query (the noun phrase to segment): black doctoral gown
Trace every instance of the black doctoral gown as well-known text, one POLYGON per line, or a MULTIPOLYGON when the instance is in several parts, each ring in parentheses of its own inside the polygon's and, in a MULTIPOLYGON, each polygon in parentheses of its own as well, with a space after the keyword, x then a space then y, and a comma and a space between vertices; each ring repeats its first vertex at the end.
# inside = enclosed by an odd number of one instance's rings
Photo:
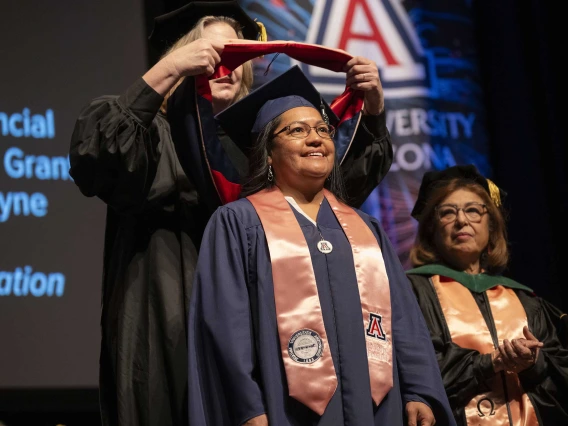
MULTIPOLYGON (((557 310, 544 300, 524 290, 514 289, 526 313, 529 329, 544 345, 534 366, 518 374, 522 386, 534 406, 540 426, 568 426, 568 352, 559 341, 554 318, 557 314, 557 310)), ((429 280, 430 276, 408 274, 414 291, 430 332, 440 367, 444 384, 458 426, 466 426, 464 408, 473 397, 487 389, 486 380, 497 374, 493 370, 490 354, 481 354, 475 350, 463 348, 452 342, 449 329, 433 286, 429 280)), ((497 339, 486 293, 470 291, 487 324, 493 339, 497 339)), ((509 338, 517 338, 523 336, 512 336, 509 338)))
MULTIPOLYGON (((102 334, 100 362, 100 393, 103 425, 137 426, 156 425, 187 425, 187 314, 198 250, 206 223, 219 202, 215 194, 203 190, 183 172, 166 117, 158 111, 164 99, 143 81, 139 79, 121 96, 105 96, 95 99, 82 110, 76 122, 70 146, 71 175, 83 194, 90 197, 97 196, 107 204, 101 324, 102 334)), ((364 117, 342 166, 353 205, 360 205, 386 174, 392 162, 392 147, 383 115, 364 117)), ((233 143, 225 137, 220 137, 223 146, 231 153, 233 143)), ((187 141, 199 152, 199 141, 187 141)))

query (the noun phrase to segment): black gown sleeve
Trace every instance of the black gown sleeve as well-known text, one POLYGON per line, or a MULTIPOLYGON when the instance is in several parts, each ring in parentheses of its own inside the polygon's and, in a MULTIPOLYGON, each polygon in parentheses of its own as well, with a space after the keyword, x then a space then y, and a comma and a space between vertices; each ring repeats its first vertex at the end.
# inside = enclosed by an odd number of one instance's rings
POLYGON ((450 332, 448 328, 434 289, 428 278, 424 276, 410 274, 408 276, 429 330, 440 368, 445 390, 452 408, 457 418, 461 417, 461 412, 466 404, 476 395, 489 389, 485 381, 496 374, 493 369, 490 354, 481 354, 477 351, 460 347, 452 342, 450 332))
POLYGON ((559 340, 554 319, 557 309, 544 299, 522 291, 516 292, 526 312, 530 331, 545 345, 540 351, 535 365, 519 373, 519 378, 524 389, 532 394, 539 408, 539 412, 544 424, 568 424, 568 381, 568 351, 559 340))
POLYGON ((351 146, 342 162, 341 167, 347 194, 347 200, 350 205, 357 208, 361 206, 370 194, 378 185, 390 169, 393 159, 393 152, 391 138, 386 125, 386 112, 376 115, 363 115, 351 146))
POLYGON ((83 194, 89 197, 96 196, 119 212, 135 212, 141 209, 155 177, 162 150, 162 141, 170 139, 169 127, 165 119, 158 120, 157 115, 163 100, 162 96, 157 93, 141 77, 121 96, 103 96, 93 100, 83 108, 75 124, 70 146, 70 174, 83 194))
POLYGON ((555 305, 548 301, 544 299, 540 298, 543 310, 545 311, 547 315, 552 321, 555 327, 557 332, 557 336, 559 341, 565 349, 568 349, 568 315, 560 309, 555 305))

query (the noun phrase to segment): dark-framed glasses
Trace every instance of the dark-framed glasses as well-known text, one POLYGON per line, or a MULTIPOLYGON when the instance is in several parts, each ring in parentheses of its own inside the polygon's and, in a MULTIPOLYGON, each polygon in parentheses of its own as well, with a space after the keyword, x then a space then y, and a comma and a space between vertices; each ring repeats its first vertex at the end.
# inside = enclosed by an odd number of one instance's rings
POLYGON ((297 121, 291 123, 273 135, 275 136, 279 135, 285 132, 286 136, 298 139, 302 139, 307 138, 310 133, 313 128, 319 136, 326 139, 332 139, 335 134, 335 130, 334 126, 328 124, 322 123, 315 126, 309 126, 306 122, 297 121))
POLYGON ((472 202, 467 204, 463 207, 458 207, 457 205, 449 204, 440 204, 435 208, 438 219, 443 223, 449 223, 455 221, 461 209, 463 212, 467 220, 472 223, 479 223, 482 219, 483 215, 487 213, 487 208, 485 204, 472 202))

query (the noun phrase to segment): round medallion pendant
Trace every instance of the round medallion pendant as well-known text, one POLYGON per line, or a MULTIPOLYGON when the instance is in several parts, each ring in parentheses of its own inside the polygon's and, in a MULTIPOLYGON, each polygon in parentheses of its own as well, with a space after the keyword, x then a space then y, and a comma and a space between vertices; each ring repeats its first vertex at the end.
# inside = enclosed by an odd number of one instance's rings
POLYGON ((317 246, 319 251, 325 254, 331 253, 333 249, 333 248, 332 244, 328 241, 324 240, 322 240, 318 242, 317 246))
POLYGON ((303 329, 294 333, 290 339, 288 345, 288 354, 292 360, 299 363, 310 364, 315 362, 322 357, 323 349, 323 342, 319 334, 312 330, 308 329, 303 329))

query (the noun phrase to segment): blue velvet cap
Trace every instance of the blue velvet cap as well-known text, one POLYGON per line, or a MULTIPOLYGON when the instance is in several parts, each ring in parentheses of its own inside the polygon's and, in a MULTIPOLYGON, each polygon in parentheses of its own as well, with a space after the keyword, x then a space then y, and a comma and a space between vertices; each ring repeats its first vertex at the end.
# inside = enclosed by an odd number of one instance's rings
POLYGON ((296 65, 272 80, 259 87, 248 95, 215 116, 216 121, 243 152, 247 153, 249 149, 259 132, 273 119, 290 109, 298 107, 312 107, 322 113, 322 107, 329 120, 329 123, 337 127, 339 120, 327 103, 297 65, 296 65))

